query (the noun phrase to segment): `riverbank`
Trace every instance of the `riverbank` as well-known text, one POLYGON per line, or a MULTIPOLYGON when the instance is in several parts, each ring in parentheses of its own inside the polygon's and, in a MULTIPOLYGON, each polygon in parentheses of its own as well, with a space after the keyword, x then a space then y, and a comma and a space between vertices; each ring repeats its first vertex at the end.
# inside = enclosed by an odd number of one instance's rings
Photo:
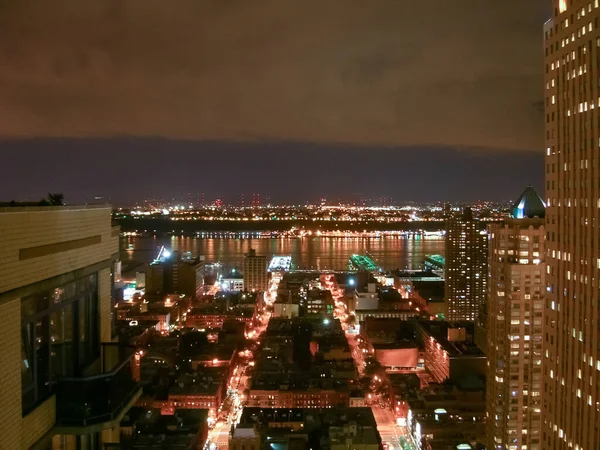
POLYGON ((225 220, 203 220, 175 221, 164 218, 135 218, 129 217, 115 220, 116 224, 120 225, 122 232, 193 234, 200 232, 286 232, 293 229, 309 231, 315 233, 319 231, 323 232, 368 231, 420 231, 434 232, 444 230, 445 225, 444 221, 409 221, 404 222, 392 221, 388 222, 378 221, 333 221, 291 220, 251 220, 247 221, 225 220))

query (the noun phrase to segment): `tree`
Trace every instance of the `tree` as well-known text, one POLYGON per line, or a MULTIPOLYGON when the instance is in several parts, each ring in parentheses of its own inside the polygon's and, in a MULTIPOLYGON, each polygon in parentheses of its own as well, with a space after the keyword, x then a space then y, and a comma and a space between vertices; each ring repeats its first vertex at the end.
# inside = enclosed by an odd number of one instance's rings
POLYGON ((52 206, 63 206, 64 204, 64 195, 61 193, 48 193, 47 202, 52 206))

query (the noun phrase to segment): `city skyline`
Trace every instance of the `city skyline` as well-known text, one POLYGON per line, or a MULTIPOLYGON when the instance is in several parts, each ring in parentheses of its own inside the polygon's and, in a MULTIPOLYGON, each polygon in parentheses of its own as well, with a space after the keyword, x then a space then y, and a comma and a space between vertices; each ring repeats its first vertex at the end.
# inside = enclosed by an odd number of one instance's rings
POLYGON ((600 277, 600 0, 419 1, 379 0, 281 1, 131 1, 58 0, 52 4, 10 1, 0 4, 0 275, 0 313, 7 325, 0 335, 1 431, 6 447, 64 450, 75 448, 147 449, 174 444, 186 450, 258 450, 262 448, 404 450, 594 450, 600 447, 600 295, 596 286, 600 277))

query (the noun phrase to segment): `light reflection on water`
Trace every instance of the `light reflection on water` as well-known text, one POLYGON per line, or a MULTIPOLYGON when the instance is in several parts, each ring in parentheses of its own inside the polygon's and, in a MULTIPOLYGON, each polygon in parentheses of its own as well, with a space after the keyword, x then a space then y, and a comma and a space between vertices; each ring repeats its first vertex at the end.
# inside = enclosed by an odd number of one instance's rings
POLYGON ((144 263, 152 261, 156 256, 161 245, 167 248, 206 256, 205 261, 220 262, 228 269, 241 267, 244 255, 250 248, 254 248, 258 254, 284 254, 291 255, 294 267, 303 268, 342 270, 347 269, 349 256, 355 253, 367 253, 383 268, 387 270, 398 268, 418 269, 422 267, 424 256, 428 254, 444 254, 444 237, 408 238, 389 236, 377 238, 316 237, 294 238, 203 238, 172 236, 174 237, 121 237, 121 249, 127 249, 129 245, 133 245, 133 250, 122 250, 121 260, 126 264, 134 262, 144 263))

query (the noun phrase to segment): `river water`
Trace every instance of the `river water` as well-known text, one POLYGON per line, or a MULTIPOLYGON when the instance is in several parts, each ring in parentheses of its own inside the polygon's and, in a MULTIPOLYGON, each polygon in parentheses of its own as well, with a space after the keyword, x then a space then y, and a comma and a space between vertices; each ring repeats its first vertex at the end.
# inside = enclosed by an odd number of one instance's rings
POLYGON ((126 267, 149 262, 156 257, 161 246, 171 250, 177 250, 205 256, 206 262, 221 262, 226 269, 242 268, 244 254, 253 247, 258 254, 271 255, 291 255, 294 266, 301 269, 334 270, 344 270, 348 268, 348 258, 355 253, 368 253, 380 267, 386 270, 397 269, 417 269, 422 267, 425 254, 444 254, 444 238, 435 236, 425 237, 412 237, 384 236, 376 238, 348 237, 261 238, 257 237, 236 238, 232 237, 216 237, 205 238, 174 236, 136 237, 121 237, 121 259, 126 267))

